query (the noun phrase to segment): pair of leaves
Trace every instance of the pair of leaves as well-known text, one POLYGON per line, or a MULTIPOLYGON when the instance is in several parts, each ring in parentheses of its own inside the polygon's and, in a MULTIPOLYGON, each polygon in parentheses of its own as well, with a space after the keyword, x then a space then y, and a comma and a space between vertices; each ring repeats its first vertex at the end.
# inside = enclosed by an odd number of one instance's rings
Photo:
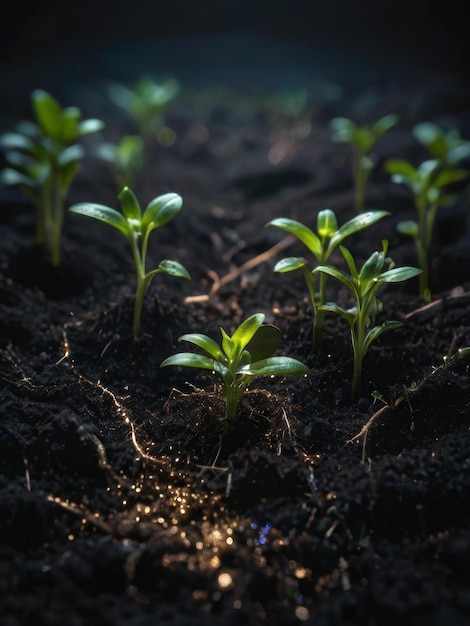
POLYGON ((97 119, 93 119, 81 120, 81 110, 75 106, 63 108, 53 96, 43 90, 35 90, 32 95, 32 102, 37 121, 45 136, 50 138, 58 142, 63 145, 69 145, 85 135, 96 132, 102 129, 104 125, 102 121, 97 119))
POLYGON ((176 354, 166 359, 160 366, 177 365, 212 371, 219 375, 227 384, 231 384, 236 377, 251 377, 261 375, 297 375, 307 373, 308 369, 301 363, 295 359, 288 357, 276 357, 272 356, 279 346, 281 334, 279 329, 271 325, 263 325, 265 314, 255 314, 244 321, 230 337, 221 327, 222 345, 217 344, 213 339, 203 334, 195 333, 186 334, 180 337, 178 341, 186 341, 204 350, 209 356, 187 352, 176 354))
MULTIPOLYGON (((336 217, 333 211, 327 209, 318 213, 317 222, 317 235, 309 228, 298 221, 286 218, 278 218, 270 222, 265 226, 273 226, 293 235, 305 245, 319 263, 326 263, 334 250, 344 239, 375 223, 391 213, 384 211, 370 211, 359 214, 348 221, 338 228, 336 217)), ((288 257, 278 262, 273 270, 282 273, 298 269, 307 264, 304 259, 296 257, 288 257)))
POLYGON ((182 197, 175 193, 164 194, 153 199, 147 206, 143 213, 137 198, 130 188, 124 186, 118 197, 121 204, 122 213, 110 207, 95 203, 77 203, 70 208, 71 212, 93 218, 114 227, 120 231, 128 238, 132 237, 136 234, 144 236, 153 230, 166 224, 181 210, 183 202, 182 197))
POLYGON ((347 142, 351 144, 358 150, 359 154, 364 155, 371 151, 378 140, 391 128, 397 124, 400 117, 394 114, 390 114, 383 117, 373 124, 360 126, 348 119, 343 117, 334 118, 330 123, 333 133, 333 140, 347 142))

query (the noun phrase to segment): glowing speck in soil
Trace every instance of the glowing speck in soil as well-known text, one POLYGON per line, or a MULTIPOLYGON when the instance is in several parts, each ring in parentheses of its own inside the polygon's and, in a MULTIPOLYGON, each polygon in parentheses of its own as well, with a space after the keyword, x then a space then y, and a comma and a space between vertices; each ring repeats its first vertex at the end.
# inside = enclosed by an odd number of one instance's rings
POLYGON ((226 573, 221 573, 218 577, 218 583, 221 588, 224 589, 228 587, 232 584, 232 578, 230 574, 226 573))
POLYGON ((215 569, 219 568, 221 566, 221 562, 219 557, 217 556, 213 556, 210 562, 211 567, 212 567, 215 569))
POLYGON ((295 610, 295 615, 300 621, 304 621, 308 620, 309 616, 309 612, 307 608, 302 606, 298 606, 295 610))

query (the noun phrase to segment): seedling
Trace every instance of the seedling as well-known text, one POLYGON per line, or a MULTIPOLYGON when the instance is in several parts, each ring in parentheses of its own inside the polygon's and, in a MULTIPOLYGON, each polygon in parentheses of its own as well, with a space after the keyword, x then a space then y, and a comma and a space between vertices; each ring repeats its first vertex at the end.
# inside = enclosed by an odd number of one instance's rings
POLYGON ((336 313, 345 319, 349 325, 352 343, 354 362, 352 384, 352 397, 354 402, 360 394, 363 360, 371 344, 375 340, 384 332, 403 325, 398 321, 388 321, 376 326, 375 319, 381 308, 381 302, 376 296, 377 291, 383 284, 401 282, 414 277, 421 273, 421 269, 408 266, 395 268, 392 260, 386 258, 388 243, 385 239, 382 243, 382 251, 376 251, 366 260, 359 272, 350 250, 340 245, 340 249, 349 269, 349 275, 335 267, 327 265, 318 266, 313 273, 327 274, 339 280, 353 296, 354 304, 352 308, 346 309, 335 303, 330 302, 321 306, 322 310, 336 313))
POLYGON ((133 188, 137 172, 143 168, 145 160, 144 155, 144 146, 142 138, 137 135, 126 135, 116 144, 104 142, 98 148, 98 155, 104 160, 111 164, 119 190, 126 186, 133 188))
POLYGON ((433 159, 437 160, 442 168, 455 166, 462 160, 470 156, 470 141, 462 139, 459 131, 456 127, 446 131, 434 123, 428 122, 422 122, 417 124, 413 128, 413 133, 415 137, 429 152, 433 159))
POLYGON ((452 167, 443 168, 438 160, 428 160, 423 162, 416 168, 410 163, 402 159, 391 159, 385 162, 385 168, 392 176, 392 182, 405 184, 412 193, 418 216, 417 222, 412 220, 398 223, 397 228, 400 232, 413 238, 415 242, 419 266, 422 270, 419 285, 420 294, 428 301, 432 298, 429 286, 429 253, 433 237, 435 220, 438 209, 450 205, 455 199, 457 195, 444 191, 447 187, 468 177, 470 172, 464 169, 452 167))
POLYGON ((165 144, 167 141, 166 137, 170 129, 164 126, 164 117, 169 105, 174 99, 178 93, 180 88, 178 81, 173 78, 169 78, 158 84, 150 76, 144 76, 130 89, 120 84, 115 84, 110 87, 109 94, 113 102, 125 110, 135 122, 143 139, 146 144, 156 136, 165 144))
POLYGON ((99 131, 105 125, 100 120, 94 119, 81 120, 81 111, 75 107, 62 108, 55 98, 43 90, 35 90, 32 94, 32 103, 36 122, 22 122, 17 126, 16 131, 4 134, 0 139, 0 145, 5 151, 5 157, 9 166, 1 172, 0 179, 4 184, 19 186, 24 194, 36 207, 36 239, 39 244, 44 245, 54 266, 60 265, 60 246, 64 214, 64 204, 69 188, 79 169, 85 151, 77 142, 85 135, 99 131))
POLYGON ((354 206, 356 215, 362 212, 365 206, 365 195, 367 183, 371 173, 376 163, 376 159, 372 151, 378 140, 390 129, 398 123, 399 117, 392 113, 381 118, 374 125, 365 125, 359 126, 347 118, 341 117, 335 118, 329 123, 333 132, 333 140, 349 143, 353 149, 352 171, 354 186, 354 206))
POLYGON ((208 336, 196 333, 186 334, 180 337, 178 341, 187 341, 204 350, 209 356, 188 352, 178 353, 164 360, 161 366, 183 366, 211 371, 222 388, 226 407, 225 416, 227 420, 234 420, 238 404, 248 386, 256 376, 270 376, 305 375, 309 369, 299 361, 291 357, 273 356, 279 345, 281 336, 280 330, 272 325, 263 325, 265 314, 255 314, 248 318, 230 336, 220 327, 222 339, 221 346, 208 336))
MULTIPOLYGON (((357 232, 373 224, 390 213, 383 211, 374 211, 366 212, 354 217, 338 228, 337 220, 334 212, 328 208, 319 212, 317 218, 317 233, 299 222, 288 218, 278 218, 269 222, 266 226, 274 226, 293 235, 306 246, 313 255, 318 265, 326 265, 333 252, 342 241, 357 232)), ((274 267, 275 272, 284 273, 300 269, 302 272, 307 285, 314 313, 313 328, 313 344, 315 352, 319 350, 323 331, 325 312, 320 307, 325 304, 327 281, 327 276, 323 273, 312 273, 307 260, 297 257, 289 257, 281 260, 274 267)))
POLYGON ((190 280, 189 272, 179 262, 170 260, 162 260, 156 269, 146 271, 146 261, 149 235, 153 230, 166 224, 179 212, 182 206, 182 199, 177 193, 170 193, 154 198, 148 205, 143 213, 136 197, 129 187, 123 187, 118 197, 121 204, 122 213, 104 205, 93 203, 78 203, 69 208, 71 212, 87 216, 103 222, 122 232, 129 242, 134 260, 136 272, 137 284, 135 299, 133 330, 134 340, 137 341, 141 335, 141 320, 144 297, 154 276, 162 273, 190 280))

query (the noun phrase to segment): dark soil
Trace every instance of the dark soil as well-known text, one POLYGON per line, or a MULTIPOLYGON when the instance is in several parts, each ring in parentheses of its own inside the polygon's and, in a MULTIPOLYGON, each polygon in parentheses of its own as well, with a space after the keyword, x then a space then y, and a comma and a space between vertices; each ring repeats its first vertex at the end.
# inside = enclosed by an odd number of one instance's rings
MULTIPOLYGON (((470 347, 470 249, 468 194, 463 186, 456 204, 440 213, 432 255, 432 303, 425 307, 414 281, 383 290, 382 319, 400 319, 404 324, 374 343, 366 359, 361 399, 351 404, 352 357, 346 324, 332 315, 327 318, 322 355, 312 355, 310 307, 301 274, 275 275, 273 265, 284 255, 305 254, 301 246, 292 242, 249 269, 242 266, 282 241, 281 231, 263 226, 277 216, 293 217, 313 227, 319 209, 334 208, 340 224, 353 216, 348 146, 332 143, 328 123, 339 114, 367 122, 394 111, 402 122, 377 144, 378 164, 368 189, 368 207, 389 210, 392 215, 348 243, 362 261, 387 238, 396 264, 416 264, 413 243, 396 232, 397 221, 415 217, 408 190, 392 183, 381 167, 385 159, 397 155, 417 163, 428 156, 412 137, 411 126, 423 119, 458 128, 470 138, 469 94, 444 82, 383 80, 371 88, 361 84, 331 95, 311 88, 306 106, 295 117, 272 99, 276 93, 253 87, 184 89, 166 118, 178 138, 170 148, 154 144, 134 189, 143 205, 159 194, 174 190, 184 198, 184 209, 172 222, 152 235, 150 254, 153 263, 165 258, 180 260, 193 275, 190 283, 163 275, 153 282, 145 302, 142 341, 132 341, 133 271, 127 242, 106 225, 68 214, 63 239, 63 266, 55 271, 34 245, 33 213, 17 189, 1 189, 0 363, 1 405, 0 428, 0 553, 1 621, 5 626, 206 624, 425 625, 470 623, 470 432, 470 358, 463 349, 470 347), (185 332, 203 332, 217 338, 219 325, 230 331, 256 311, 283 330, 280 352, 306 362, 311 372, 304 378, 257 380, 244 398, 234 423, 223 422, 223 401, 206 376, 187 370, 159 367, 163 359, 182 348, 176 339, 185 332), (217 290, 212 286, 232 272, 217 290)), ((94 156, 91 137, 87 157, 71 192, 70 203, 90 200, 117 207, 117 189, 108 167, 94 156)), ((66 101, 107 122, 103 137, 111 141, 133 131, 132 123, 108 102, 105 91, 80 85, 66 101)), ((330 299, 345 297, 330 280, 330 299)))

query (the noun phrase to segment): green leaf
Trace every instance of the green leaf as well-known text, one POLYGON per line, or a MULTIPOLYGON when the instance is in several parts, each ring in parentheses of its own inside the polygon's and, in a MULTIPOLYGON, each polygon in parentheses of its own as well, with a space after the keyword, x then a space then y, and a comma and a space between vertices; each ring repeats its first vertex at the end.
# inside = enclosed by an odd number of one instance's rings
POLYGON ((272 376, 303 375, 308 373, 308 368, 302 363, 294 358, 278 356, 265 359, 242 366, 238 369, 237 374, 253 376, 272 376))
POLYGON ((31 178, 14 169, 10 168, 4 168, 0 173, 0 182, 5 185, 25 185, 29 187, 35 187, 37 184, 37 182, 31 178))
POLYGON ((280 345, 282 333, 281 333, 280 329, 273 325, 267 324, 261 326, 246 346, 245 349, 250 355, 252 361, 259 361, 271 357, 276 351, 280 345))
POLYGON ((326 209, 319 212, 317 218, 317 232, 322 240, 327 239, 331 239, 338 229, 338 225, 335 213, 331 209, 326 209))
POLYGON ((194 353, 184 352, 170 356, 161 363, 160 367, 173 366, 182 366, 218 372, 221 373, 221 366, 218 362, 203 355, 194 353))
POLYGON ((350 120, 344 117, 338 117, 330 120, 330 127, 333 132, 333 141, 343 141, 350 142, 354 136, 357 131, 357 126, 350 120))
POLYGON ((158 268, 158 272, 189 280, 191 279, 190 274, 182 264, 176 261, 172 260, 164 260, 159 263, 158 268))
POLYGON ((377 222, 383 218, 390 215, 390 212, 386 211, 366 211, 354 217, 342 225, 333 235, 328 246, 329 255, 337 245, 347 237, 377 222))
POLYGON ((422 273, 422 270, 418 268, 409 266, 404 266, 402 267, 394 268, 383 273, 379 275, 377 279, 382 283, 392 283, 399 282, 410 279, 422 273))
POLYGON ((390 320, 385 322, 384 323, 369 330, 366 336, 364 341, 363 348, 365 354, 373 341, 375 341, 383 332, 402 326, 403 324, 402 322, 390 320))
POLYGON ((66 144, 76 141, 79 136, 78 131, 78 124, 81 113, 77 107, 68 107, 62 110, 62 121, 60 129, 60 134, 57 138, 62 142, 66 144))
POLYGON ((442 140, 446 141, 441 130, 436 124, 429 122, 422 122, 415 125, 412 130, 413 134, 418 141, 423 145, 434 152, 433 148, 439 143, 442 145, 442 140))
POLYGON ((63 112, 62 108, 56 99, 46 91, 38 89, 33 92, 32 97, 34 111, 38 122, 46 136, 55 138, 60 137, 63 112))
POLYGON ((400 121, 400 117, 395 114, 388 114, 380 119, 372 126, 372 130, 374 135, 377 139, 379 138, 400 121))
POLYGON ((305 259, 300 258, 296 257, 288 257, 279 261, 274 267, 274 272, 283 273, 288 272, 299 269, 307 264, 305 259))
POLYGON ((340 246, 340 249, 347 264, 350 272, 352 285, 353 284, 357 283, 359 279, 359 274, 353 257, 350 251, 344 246, 340 246))
POLYGON ((327 274, 337 279, 341 282, 350 290, 354 292, 354 285, 351 280, 349 276, 348 276, 340 270, 335 267, 331 266, 318 266, 313 270, 312 274, 320 272, 327 274))
POLYGON ((307 227, 298 221, 286 218, 278 218, 271 221, 265 226, 273 226, 293 235, 302 242, 317 259, 322 255, 322 245, 320 239, 307 227))
POLYGON ((14 132, 4 133, 0 138, 0 147, 7 150, 12 149, 17 149, 21 150, 30 151, 34 144, 32 140, 28 137, 22 134, 14 132))
POLYGON ((182 208, 183 202, 182 197, 175 193, 168 193, 155 198, 148 205, 145 210, 142 220, 142 227, 145 233, 146 232, 162 226, 169 222, 182 208))
POLYGON ((347 310, 341 307, 335 303, 327 302, 327 303, 318 307, 318 309, 323 311, 330 312, 337 314, 346 320, 348 324, 352 327, 355 322, 357 317, 357 313, 356 309, 351 310, 347 310))
POLYGON ((212 357, 217 361, 223 362, 225 360, 225 356, 219 345, 211 338, 206 335, 198 333, 189 333, 179 337, 178 341, 186 341, 191 343, 199 347, 204 350, 212 357))
POLYGON ((463 169, 457 169, 453 168, 451 169, 445 169, 440 171, 433 182, 433 187, 441 188, 454 183, 459 182, 466 179, 470 176, 470 171, 463 169))
POLYGON ((448 163, 452 165, 456 164, 460 161, 469 157, 470 155, 470 141, 462 141, 462 143, 454 147, 448 151, 446 159, 448 163))
POLYGON ((419 176, 417 171, 412 164, 407 161, 403 159, 398 159, 389 159, 385 162, 384 167, 387 172, 393 175, 393 180, 396 182, 413 182, 417 180, 419 176))
POLYGON ((419 227, 416 221, 412 220, 406 220, 408 221, 399 222, 396 227, 398 232, 405 235, 409 236, 415 239, 417 239, 419 235, 419 227))
POLYGON ((78 135, 82 136, 97 132, 103 129, 105 125, 103 121, 96 119, 90 118, 92 119, 87 119, 80 122, 78 126, 78 135))
POLYGON ((102 205, 94 203, 79 203, 71 206, 69 210, 73 213, 82 215, 96 219, 116 228, 122 232, 128 238, 131 234, 131 229, 125 217, 119 212, 112 208, 102 205))
POLYGON ((223 351, 229 360, 233 360, 234 355, 236 347, 235 343, 221 326, 220 330, 222 338, 222 347, 223 351))
POLYGON ((140 205, 135 195, 129 187, 125 187, 119 192, 118 198, 121 204, 122 212, 126 220, 133 222, 134 226, 140 229, 140 225, 142 216, 140 205))
POLYGON ((84 156, 84 150, 82 146, 76 144, 66 148, 59 153, 58 158, 58 165, 62 167, 72 163, 80 161, 84 156))
POLYGON ((251 316, 242 322, 234 332, 231 338, 234 344, 240 352, 244 349, 263 323, 265 315, 261 313, 251 316))
POLYGON ((368 259, 364 263, 360 271, 359 275, 360 281, 365 283, 370 282, 371 279, 379 275, 382 270, 384 266, 385 259, 383 253, 377 251, 372 253, 368 259))

